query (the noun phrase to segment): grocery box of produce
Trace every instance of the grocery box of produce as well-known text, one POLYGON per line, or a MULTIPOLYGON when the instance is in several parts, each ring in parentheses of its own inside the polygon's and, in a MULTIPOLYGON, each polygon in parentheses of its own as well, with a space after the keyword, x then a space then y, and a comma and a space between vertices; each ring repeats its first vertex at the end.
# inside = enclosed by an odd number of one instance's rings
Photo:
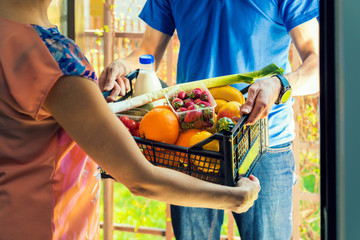
MULTIPOLYGON (((215 79, 208 79, 206 85, 201 81, 197 81, 178 86, 172 86, 171 90, 165 91, 163 95, 157 93, 146 94, 132 99, 127 96, 118 100, 123 106, 119 107, 115 102, 111 108, 129 130, 146 159, 156 166, 168 168, 206 181, 224 185, 233 186, 243 176, 248 177, 251 173, 261 157, 267 150, 269 143, 267 118, 258 120, 254 125, 245 125, 248 116, 243 116, 235 123, 232 119, 239 116, 239 106, 245 102, 243 95, 247 92, 248 87, 240 91, 228 85, 214 85, 215 79), (148 103, 150 99, 158 100, 160 95, 165 96, 168 106, 162 106, 156 110, 152 109, 145 113, 133 112, 133 107, 141 103, 148 103), (197 141, 190 143, 195 134, 190 138, 187 146, 179 144, 180 134, 189 131, 199 131, 196 135, 197 141), (159 124, 160 119, 167 119, 167 123, 159 124), (212 86, 209 91, 205 86, 212 86), (194 105, 195 109, 188 108, 194 105), (134 104, 135 100, 140 103, 134 104), (151 110, 154 114, 150 116, 151 110), (131 109, 124 112, 125 109, 131 109), (179 137, 176 136, 179 131, 179 137)), ((248 85, 252 83, 254 79, 273 74, 275 66, 257 72, 256 76, 249 77, 245 74, 241 79, 249 80, 248 85)), ((113 178, 102 170, 101 169, 102 178, 113 178)), ((104 93, 105 98, 108 93, 104 93)))

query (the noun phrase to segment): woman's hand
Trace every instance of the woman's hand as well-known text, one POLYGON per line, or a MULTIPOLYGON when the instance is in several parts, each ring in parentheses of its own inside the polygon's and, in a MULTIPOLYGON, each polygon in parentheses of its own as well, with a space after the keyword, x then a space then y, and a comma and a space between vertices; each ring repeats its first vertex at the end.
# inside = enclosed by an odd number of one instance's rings
POLYGON ((126 66, 126 61, 121 59, 117 59, 104 69, 101 74, 99 78, 99 86, 102 91, 111 91, 110 95, 106 99, 107 102, 111 102, 115 101, 118 96, 124 96, 130 88, 130 83, 129 79, 123 77, 130 73, 129 67, 126 66))
POLYGON ((260 190, 261 189, 259 180, 254 176, 252 174, 249 178, 245 178, 245 177, 241 178, 234 189, 236 191, 240 191, 240 195, 237 199, 237 202, 233 202, 238 206, 234 206, 233 212, 240 213, 246 212, 252 206, 257 198, 258 198, 258 194, 260 190))

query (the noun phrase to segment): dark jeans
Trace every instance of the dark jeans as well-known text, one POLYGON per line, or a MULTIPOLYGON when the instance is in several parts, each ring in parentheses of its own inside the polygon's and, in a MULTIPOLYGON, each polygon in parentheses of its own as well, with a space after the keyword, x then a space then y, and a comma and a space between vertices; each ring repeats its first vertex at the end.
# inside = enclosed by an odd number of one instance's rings
MULTIPOLYGON (((246 213, 238 214, 233 213, 242 240, 290 240, 292 233, 292 187, 296 183, 295 166, 291 143, 284 144, 272 147, 263 155, 252 174, 259 178, 261 186, 259 197, 251 208, 246 213)), ((181 207, 172 205, 171 210, 172 223, 176 240, 220 240, 221 228, 224 214, 223 210, 181 207)))

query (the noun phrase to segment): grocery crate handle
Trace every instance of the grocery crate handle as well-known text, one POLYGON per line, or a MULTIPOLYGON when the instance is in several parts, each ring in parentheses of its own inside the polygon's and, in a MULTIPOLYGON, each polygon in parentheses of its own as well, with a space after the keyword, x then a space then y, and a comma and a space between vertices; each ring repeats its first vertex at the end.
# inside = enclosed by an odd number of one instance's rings
MULTIPOLYGON (((117 102, 125 100, 132 96, 133 92, 132 81, 133 79, 138 77, 140 70, 141 69, 137 69, 135 70, 129 74, 124 77, 128 79, 129 79, 130 83, 130 89, 126 94, 115 101, 113 102, 117 102)), ((165 88, 169 86, 163 81, 159 78, 159 80, 161 84, 162 88, 165 88)), ((108 91, 106 91, 102 93, 104 97, 105 98, 109 96, 112 90, 108 91)))
MULTIPOLYGON (((132 80, 137 77, 139 73, 139 69, 137 69, 135 70, 129 74, 124 77, 128 79, 129 79, 130 83, 130 89, 126 94, 115 101, 113 102, 117 102, 120 101, 125 100, 130 97, 131 97, 133 93, 132 80)), ((110 94, 112 90, 108 91, 103 92, 103 94, 104 98, 108 97, 110 94)))
MULTIPOLYGON (((242 116, 241 117, 237 122, 236 125, 244 125, 248 119, 249 115, 250 114, 246 114, 242 116)), ((235 127, 232 129, 237 129, 235 127)))
POLYGON ((249 88, 252 84, 249 85, 241 90, 240 91, 243 95, 247 93, 249 88))

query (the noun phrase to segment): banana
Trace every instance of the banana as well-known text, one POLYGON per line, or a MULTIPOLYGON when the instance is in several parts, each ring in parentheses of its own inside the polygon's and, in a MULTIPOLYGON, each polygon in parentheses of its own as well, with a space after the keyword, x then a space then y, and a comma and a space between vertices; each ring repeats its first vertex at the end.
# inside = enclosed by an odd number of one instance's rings
POLYGON ((245 99, 243 95, 240 91, 235 88, 231 86, 227 85, 228 86, 224 86, 211 88, 209 90, 212 95, 214 99, 223 99, 227 101, 236 101, 240 103, 240 104, 244 104, 245 103, 245 99))
POLYGON ((216 105, 215 109, 215 113, 218 113, 219 109, 228 102, 229 101, 227 101, 223 99, 214 99, 217 105, 216 105))

